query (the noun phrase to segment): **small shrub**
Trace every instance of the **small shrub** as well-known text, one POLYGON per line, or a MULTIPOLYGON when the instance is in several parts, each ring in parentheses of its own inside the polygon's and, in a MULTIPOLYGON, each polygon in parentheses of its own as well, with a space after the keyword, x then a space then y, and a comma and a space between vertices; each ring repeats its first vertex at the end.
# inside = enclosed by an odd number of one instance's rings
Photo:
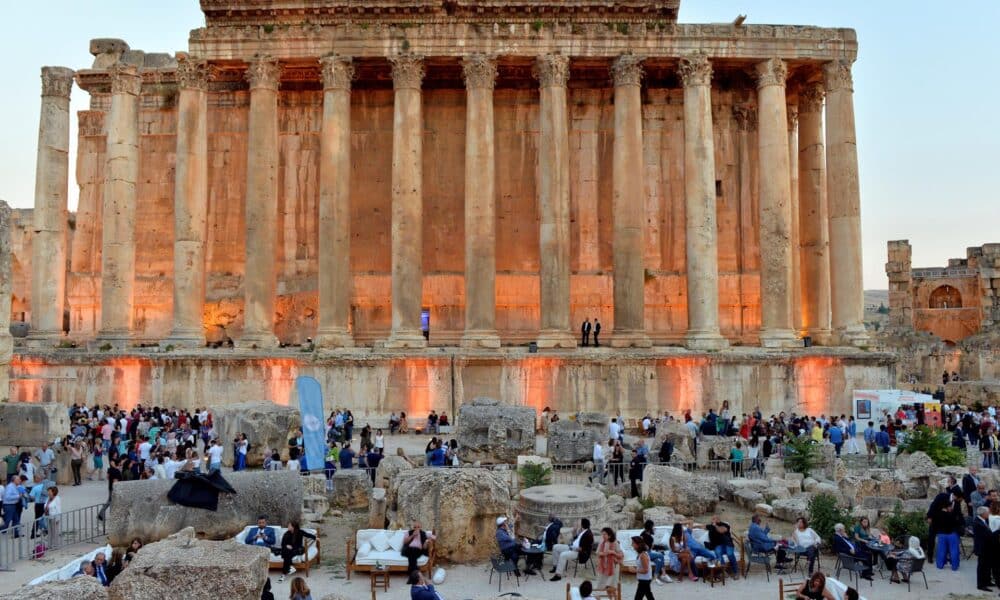
POLYGON ((274 32, 275 26, 272 24, 265 24, 263 27, 263 31, 267 34, 270 34, 274 32))
POLYGON ((812 497, 808 504, 809 518, 809 524, 827 544, 831 544, 834 533, 834 526, 838 523, 844 524, 849 529, 853 520, 849 512, 839 507, 836 498, 829 494, 821 493, 812 497))
POLYGON ((630 29, 628 23, 618 23, 615 28, 618 33, 624 35, 628 35, 630 29))
POLYGON ((103 343, 99 348, 100 351, 105 352, 109 351, 112 349, 112 345, 109 343, 103 343))
POLYGON ((884 519, 883 524, 885 531, 893 540, 902 538, 907 539, 911 536, 916 536, 925 548, 929 539, 929 529, 925 514, 921 512, 902 512, 902 504, 897 502, 892 514, 884 519))
POLYGON ((548 485, 551 482, 552 468, 543 464, 535 463, 528 463, 519 468, 518 473, 522 489, 544 485, 548 485))
POLYGON ((534 32, 539 33, 542 28, 544 24, 542 20, 536 20, 531 23, 531 27, 534 32))
POLYGON ((784 460, 786 468, 796 473, 800 473, 805 477, 809 477, 813 471, 820 465, 821 458, 818 446, 810 437, 804 437, 792 436, 787 439, 785 443, 785 456, 784 460))
POLYGON ((657 506, 656 502, 650 498, 644 498, 640 496, 638 500, 643 509, 649 509, 657 506))
POLYGON ((165 352, 171 352, 175 350, 175 346, 172 344, 168 344, 164 349, 165 352))
POLYGON ((938 467, 947 466, 961 466, 965 464, 966 455, 964 451, 951 445, 952 437, 949 432, 936 430, 926 426, 919 426, 906 436, 904 441, 898 447, 898 451, 913 453, 919 451, 926 453, 938 467))

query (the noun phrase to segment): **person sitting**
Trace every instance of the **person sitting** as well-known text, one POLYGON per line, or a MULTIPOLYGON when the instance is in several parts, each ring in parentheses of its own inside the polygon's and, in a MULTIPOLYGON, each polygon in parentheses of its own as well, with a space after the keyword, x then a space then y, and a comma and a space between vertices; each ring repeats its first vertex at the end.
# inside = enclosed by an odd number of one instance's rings
POLYGON ((800 600, 836 600, 831 592, 826 589, 826 578, 824 574, 817 571, 810 576, 808 580, 802 583, 798 589, 795 597, 800 600))
MULTIPOLYGON (((898 547, 887 554, 885 560, 886 566, 891 571, 890 580, 891 583, 909 582, 909 575, 906 575, 901 578, 899 572, 900 566, 911 564, 913 559, 925 559, 926 555, 921 547, 919 538, 911 535, 908 540, 908 546, 904 548, 902 539, 897 540, 896 544, 898 547)), ((910 569, 904 569, 906 572, 910 569)))
POLYGON ((586 518, 581 518, 579 527, 573 530, 574 541, 570 545, 556 544, 552 549, 553 568, 549 571, 555 573, 550 581, 557 581, 561 580, 566 568, 568 561, 574 559, 581 563, 586 563, 590 559, 594 544, 594 536, 590 529, 590 521, 586 518))
POLYGON ((703 558, 709 561, 714 561, 716 558, 715 553, 707 548, 700 542, 694 538, 692 529, 689 527, 684 529, 684 534, 685 544, 692 554, 692 564, 695 565, 695 560, 699 557, 703 558))
POLYGON ((407 584, 411 585, 410 594, 411 600, 444 600, 440 593, 435 590, 434 585, 427 581, 423 575, 419 570, 415 569, 410 571, 407 584))
MULTIPOLYGON (((675 523, 672 528, 668 541, 669 556, 671 561, 671 567, 682 579, 686 570, 692 582, 699 580, 695 574, 694 561, 694 554, 688 546, 687 536, 681 523, 675 523)), ((672 582, 668 575, 664 574, 664 582, 672 582)), ((709 553, 705 549, 704 553, 709 553)))
POLYGON ((110 585, 110 579, 108 575, 108 565, 106 559, 106 555, 102 552, 98 552, 92 562, 94 577, 98 579, 102 586, 107 587, 110 585))
POLYGON ((270 548, 275 548, 277 543, 275 530, 268 525, 266 516, 258 516, 256 527, 251 527, 244 539, 245 545, 252 545, 270 548))
POLYGON ((585 580, 580 584, 579 589, 579 593, 581 600, 596 600, 593 595, 593 584, 589 581, 585 580))
POLYGON ((821 538, 813 529, 808 526, 808 521, 803 517, 799 517, 796 521, 795 528, 792 535, 793 551, 796 555, 803 555, 807 557, 808 561, 808 573, 812 574, 815 562, 819 554, 819 549, 821 542, 821 538))
POLYGON ((423 530, 420 521, 414 521, 412 527, 403 538, 403 548, 400 553, 408 559, 408 573, 418 569, 417 562, 420 556, 429 554, 429 542, 435 539, 434 535, 423 530))
POLYGON ((85 561, 81 561, 78 571, 74 573, 72 577, 84 576, 91 577, 95 577, 94 567, 92 562, 84 560, 85 561))
POLYGON ((350 443, 346 443, 341 449, 338 456, 340 470, 353 468, 353 462, 356 455, 352 449, 350 443))
POLYGON ((304 554, 304 538, 316 539, 315 535, 302 530, 298 522, 294 520, 290 522, 286 531, 282 536, 281 545, 279 549, 281 557, 283 561, 282 574, 277 581, 281 582, 284 581, 286 575, 294 574, 297 570, 292 566, 293 558, 300 555, 304 554))
POLYGON ((872 556, 866 545, 851 541, 848 537, 844 524, 838 523, 834 527, 834 534, 832 542, 832 549, 834 553, 852 556, 865 564, 867 568, 863 571, 860 576, 865 579, 871 580, 873 573, 871 566, 872 564, 872 556))
POLYGON ((729 561, 731 576, 734 580, 738 578, 738 567, 735 556, 735 545, 732 537, 731 528, 729 524, 721 520, 718 515, 713 515, 711 523, 707 528, 709 533, 709 545, 714 550, 716 557, 720 564, 727 560, 729 561))
MULTIPOLYGON (((496 519, 496 531, 495 536, 498 547, 503 558, 514 564, 515 568, 515 574, 519 577, 520 571, 517 567, 518 560, 522 554, 520 545, 515 537, 511 532, 506 517, 502 516, 496 519)), ((526 562, 524 573, 530 575, 536 573, 526 562)))
POLYGON ((870 524, 870 520, 866 517, 862 517, 855 526, 853 532, 853 537, 855 541, 862 544, 866 544, 872 541, 877 541, 875 537, 872 534, 870 524))
POLYGON ((551 513, 548 516, 548 523, 543 532, 542 536, 539 540, 535 540, 535 543, 544 545, 545 550, 551 552, 553 548, 558 542, 563 523, 555 514, 551 513))

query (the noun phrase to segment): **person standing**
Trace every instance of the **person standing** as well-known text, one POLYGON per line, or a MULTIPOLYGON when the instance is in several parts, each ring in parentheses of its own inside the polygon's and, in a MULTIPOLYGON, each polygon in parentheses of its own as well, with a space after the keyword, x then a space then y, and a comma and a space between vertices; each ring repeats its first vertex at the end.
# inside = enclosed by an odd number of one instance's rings
POLYGON ((935 564, 938 569, 943 569, 946 561, 950 562, 952 571, 958 571, 960 560, 959 533, 964 523, 958 496, 962 493, 959 487, 953 486, 934 497, 927 516, 930 521, 930 529, 935 539, 935 564))
POLYGON ((221 471, 222 465, 222 457, 224 450, 222 446, 217 439, 212 439, 211 444, 207 452, 209 460, 209 472, 217 472, 221 471))
POLYGON ((988 525, 989 508, 981 507, 977 509, 977 515, 973 522, 974 553, 977 557, 976 580, 977 590, 991 592, 992 566, 991 562, 995 560, 995 555, 997 551, 997 545, 993 534, 988 525))
POLYGON ((594 466, 594 470, 588 478, 588 480, 592 482, 596 476, 599 480, 602 485, 605 483, 604 473, 604 453, 603 448, 599 439, 595 439, 593 449, 593 453, 592 458, 594 466))
POLYGON ((35 452, 35 457, 38 459, 41 472, 43 479, 50 479, 51 475, 51 470, 52 464, 55 458, 55 454, 47 442, 43 442, 41 448, 35 452))
POLYGON ((639 496, 639 491, 638 482, 642 481, 644 469, 647 462, 645 455, 639 453, 637 449, 633 448, 630 462, 629 473, 629 478, 631 485, 631 497, 635 498, 639 496))
POLYGON ((609 598, 617 600, 617 590, 620 576, 619 569, 624 555, 621 547, 616 538, 614 530, 609 527, 604 527, 601 532, 602 539, 597 548, 598 563, 597 568, 597 574, 598 578, 595 587, 599 590, 604 590, 609 598))
POLYGON ((600 346, 599 340, 599 336, 602 328, 599 320, 595 317, 593 328, 594 344, 595 348, 600 346))
POLYGON ((634 600, 655 600, 651 590, 651 582, 653 577, 652 570, 652 565, 648 553, 648 549, 645 543, 640 536, 633 536, 631 539, 632 545, 637 554, 636 561, 636 574, 637 588, 634 596, 634 600))
POLYGON ((82 443, 78 442, 71 445, 70 449, 71 461, 71 467, 73 479, 73 486, 80 486, 82 483, 81 470, 83 462, 83 454, 82 443))
POLYGON ((592 326, 588 317, 581 325, 581 341, 583 346, 589 346, 589 340, 592 326))
POLYGON ((20 537, 19 530, 22 496, 20 491, 21 481, 20 475, 15 474, 4 487, 2 496, 3 514, 3 521, 2 532, 6 533, 10 531, 10 527, 14 527, 14 537, 20 537))

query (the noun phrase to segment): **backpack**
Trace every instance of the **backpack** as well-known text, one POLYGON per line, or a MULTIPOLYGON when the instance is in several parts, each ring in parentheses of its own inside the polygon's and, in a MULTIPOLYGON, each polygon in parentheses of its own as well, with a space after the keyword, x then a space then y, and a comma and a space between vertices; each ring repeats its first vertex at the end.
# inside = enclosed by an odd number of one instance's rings
POLYGON ((36 545, 32 554, 32 559, 39 559, 44 557, 47 550, 46 544, 40 542, 36 545))

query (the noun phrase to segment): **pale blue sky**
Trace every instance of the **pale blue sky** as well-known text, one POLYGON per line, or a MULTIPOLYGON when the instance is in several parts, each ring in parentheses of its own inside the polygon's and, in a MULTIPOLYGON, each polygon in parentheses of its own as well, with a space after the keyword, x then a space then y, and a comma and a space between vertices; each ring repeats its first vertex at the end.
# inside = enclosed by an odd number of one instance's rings
MULTIPOLYGON (((1000 241, 1000 199, 996 193, 1000 144, 1000 91, 996 29, 1000 19, 1000 3, 996 0, 964 0, 949 2, 922 0, 798 0, 682 0, 681 22, 724 22, 744 12, 748 23, 804 24, 852 27, 858 31, 860 50, 854 72, 861 180, 866 289, 887 288, 883 267, 888 239, 908 238, 914 246, 914 266, 942 266, 949 257, 965 257, 965 247, 1000 241)), ((5 93, 0 96, 0 129, 5 140, 0 149, 0 196, 16 207, 32 206, 40 86, 39 67, 46 64, 80 68, 89 67, 88 40, 98 37, 121 37, 134 48, 157 52, 172 52, 186 47, 188 31, 203 24, 197 0, 140 1, 134 0, 50 0, 36 3, 8 2, 4 6, 6 29, 0 39, 0 54, 6 58, 5 93)), ((86 94, 75 88, 72 102, 74 111, 86 108, 86 94)), ((71 182, 71 206, 75 206, 75 185, 71 182)))

